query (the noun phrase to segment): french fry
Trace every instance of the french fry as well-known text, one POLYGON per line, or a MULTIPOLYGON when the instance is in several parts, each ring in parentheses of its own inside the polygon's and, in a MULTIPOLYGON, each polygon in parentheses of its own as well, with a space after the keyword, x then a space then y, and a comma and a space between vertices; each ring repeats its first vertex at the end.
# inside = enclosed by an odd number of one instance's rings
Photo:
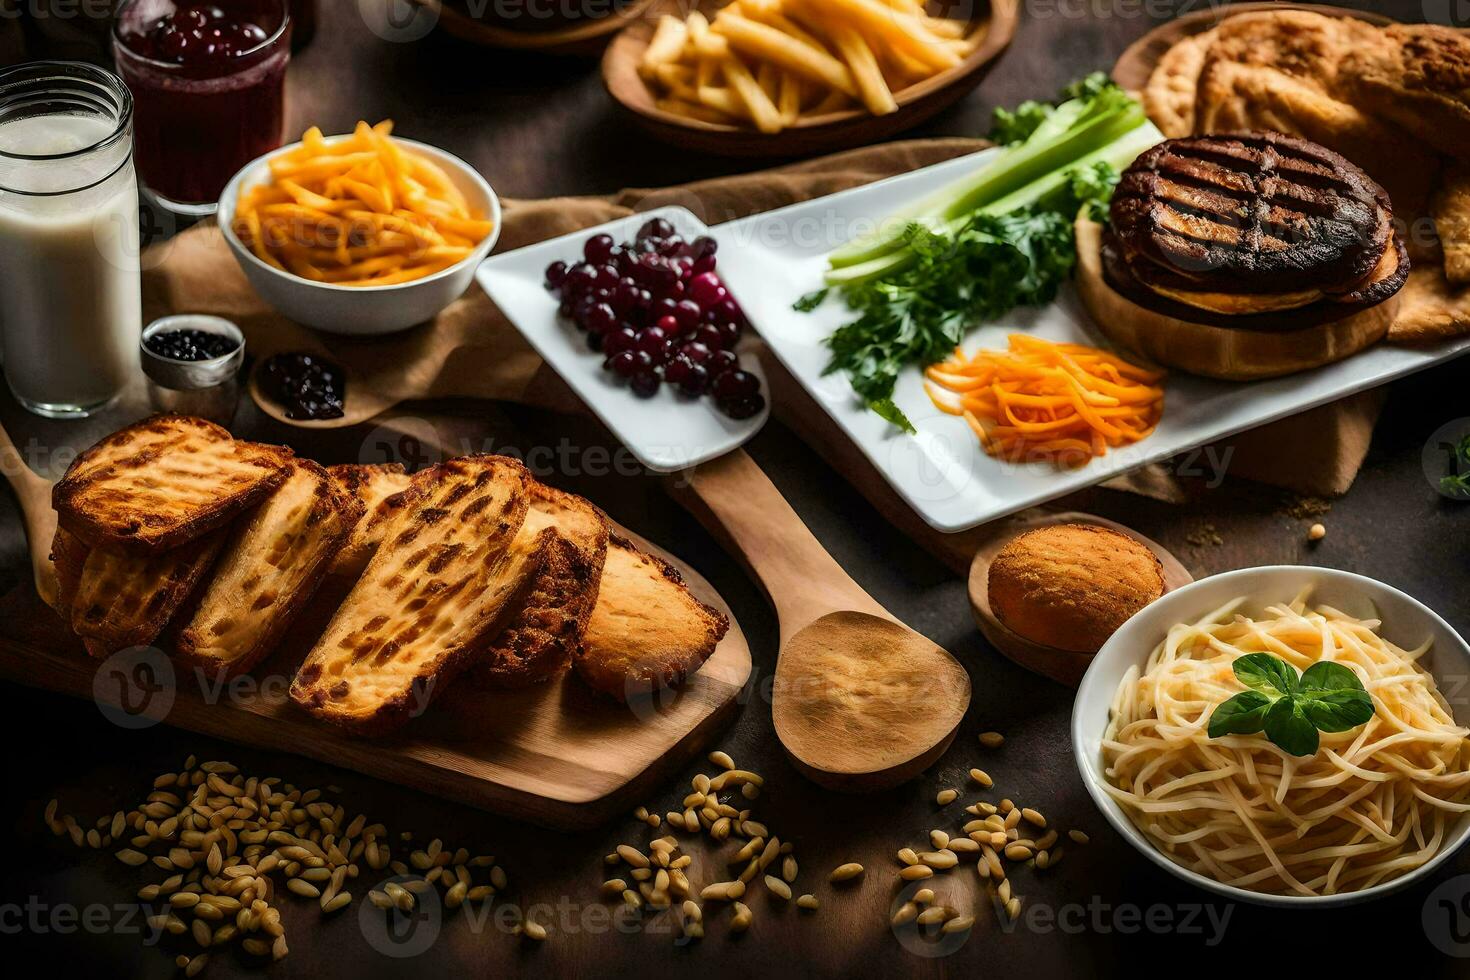
POLYGON ((851 99, 843 93, 835 90, 831 90, 825 94, 823 98, 813 105, 809 111, 809 115, 818 116, 845 110, 850 107, 851 99))
POLYGON ((656 105, 661 110, 675 115, 715 124, 729 125, 739 121, 739 117, 734 117, 707 105, 670 98, 657 99, 656 105))
POLYGON ((664 89, 678 98, 691 101, 695 100, 696 80, 696 72, 688 66, 667 63, 654 66, 653 73, 664 89))
POLYGON ((965 37, 968 25, 960 21, 934 17, 921 13, 920 21, 926 30, 938 37, 949 39, 961 39, 965 37))
POLYGON ((885 54, 885 61, 891 66, 897 76, 906 80, 904 84, 906 85, 930 76, 932 72, 927 66, 902 52, 890 49, 885 54))
MULTIPOLYGON (((659 19, 637 69, 664 110, 708 122, 747 123, 766 133, 800 124, 804 118, 858 108, 877 115, 895 112, 901 91, 960 63, 984 36, 985 25, 931 15, 924 0, 732 0, 711 19, 696 11, 679 21, 671 14, 659 19)), ((349 170, 342 172, 347 180, 361 179, 349 170)), ((305 156, 292 165, 308 165, 305 156)))
POLYGON ((698 45, 702 38, 707 37, 709 30, 709 22, 705 15, 698 11, 690 12, 685 22, 688 30, 689 44, 698 45))
POLYGON ((689 30, 685 23, 674 16, 665 14, 661 17, 642 59, 643 65, 655 65, 676 60, 684 48, 688 38, 689 30))
POLYGON ((726 79, 745 106, 750 118, 759 131, 767 133, 779 132, 782 127, 779 112, 762 90, 749 70, 738 58, 731 56, 722 61, 721 68, 726 79))
POLYGON ((824 50, 816 49, 769 26, 738 16, 720 16, 710 29, 727 39, 731 47, 754 58, 772 61, 787 70, 822 83, 847 95, 857 96, 856 84, 846 66, 824 50))
POLYGON ((345 172, 355 166, 373 159, 375 155, 369 151, 354 153, 330 154, 300 162, 285 161, 277 159, 270 160, 270 168, 275 179, 285 178, 294 179, 303 184, 315 180, 345 172))
POLYGON ((897 111, 898 106, 879 68, 874 54, 857 31, 843 23, 831 24, 832 37, 855 79, 861 99, 868 110, 875 115, 884 115, 897 111))
MULTIPOLYGON (((271 161, 272 182, 245 189, 238 202, 232 228, 258 258, 274 267, 316 281, 363 287, 404 282, 442 270, 464 259, 494 230, 491 223, 472 213, 463 194, 440 166, 391 140, 391 121, 372 126, 359 121, 352 134, 329 143, 316 127, 305 132, 301 146, 271 161)), ((693 68, 682 69, 692 80, 693 68)))
POLYGON ((800 26, 785 14, 784 0, 769 0, 762 7, 749 11, 749 15, 752 19, 776 28, 796 39, 818 50, 826 50, 826 45, 817 37, 800 26))
POLYGON ((770 62, 762 62, 755 71, 755 77, 762 90, 774 105, 779 97, 779 81, 782 70, 770 62))
POLYGON ((799 117, 801 107, 802 85, 800 78, 789 72, 782 72, 780 80, 779 93, 777 104, 784 126, 788 127, 794 124, 799 117))
POLYGON ((697 89, 697 99, 699 104, 714 110, 728 117, 750 120, 749 112, 744 103, 732 88, 725 86, 702 86, 697 89))
POLYGON ((728 40, 723 36, 707 31, 693 38, 691 43, 700 57, 712 59, 719 63, 732 56, 728 40))
MULTIPOLYGON (((939 39, 927 31, 917 17, 892 10, 878 0, 823 0, 823 5, 836 17, 842 17, 883 40, 886 46, 891 46, 908 54, 922 63, 941 70, 953 67, 959 63, 958 56, 936 44, 939 39)), ((801 0, 808 4, 812 0, 801 0)))

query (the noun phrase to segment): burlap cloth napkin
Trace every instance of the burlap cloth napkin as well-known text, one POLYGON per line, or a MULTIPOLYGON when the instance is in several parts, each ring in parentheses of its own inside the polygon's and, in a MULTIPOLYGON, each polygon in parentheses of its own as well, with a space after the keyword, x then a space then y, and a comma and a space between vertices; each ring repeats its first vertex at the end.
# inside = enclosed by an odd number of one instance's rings
MULTIPOLYGON (((283 350, 312 350, 328 354, 349 370, 348 416, 334 424, 362 422, 406 400, 430 397, 486 397, 575 410, 576 400, 476 286, 431 323, 386 338, 358 339, 331 336, 303 328, 273 312, 250 288, 214 224, 203 224, 151 248, 145 256, 144 299, 148 319, 170 313, 204 311, 239 322, 256 356, 283 350)), ((711 225, 831 193, 979 150, 985 143, 961 138, 888 143, 765 171, 661 189, 629 189, 610 196, 506 202, 499 250, 512 249, 664 204, 685 206, 711 225)), ((1384 396, 1371 391, 1230 439, 1228 472, 1312 495, 1338 495, 1348 490, 1363 460, 1384 396)), ((787 379, 773 379, 778 414, 809 437, 832 427, 824 413, 787 379)), ((1183 499, 1182 474, 1164 464, 1146 467, 1108 484, 1162 499, 1183 499)), ((765 358, 771 371, 781 371, 771 358, 765 358)))

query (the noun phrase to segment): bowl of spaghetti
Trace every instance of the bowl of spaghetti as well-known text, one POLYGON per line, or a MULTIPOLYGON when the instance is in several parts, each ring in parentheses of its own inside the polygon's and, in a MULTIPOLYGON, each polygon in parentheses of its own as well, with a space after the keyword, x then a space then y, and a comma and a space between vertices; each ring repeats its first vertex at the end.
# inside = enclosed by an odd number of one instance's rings
POLYGON ((1175 590, 1138 612, 1098 651, 1079 688, 1071 723, 1077 762, 1091 796, 1115 829, 1156 865, 1205 889, 1234 899, 1275 906, 1332 906, 1364 901, 1408 885, 1447 860, 1470 836, 1470 694, 1470 647, 1441 617, 1409 595, 1376 580, 1339 570, 1275 565, 1223 573, 1175 590), (1309 679, 1345 668, 1355 677, 1364 720, 1312 729, 1314 750, 1284 749, 1263 731, 1212 734, 1211 718, 1222 704, 1257 687, 1280 700, 1274 687, 1243 683, 1242 658, 1279 664, 1281 685, 1308 699, 1309 679))

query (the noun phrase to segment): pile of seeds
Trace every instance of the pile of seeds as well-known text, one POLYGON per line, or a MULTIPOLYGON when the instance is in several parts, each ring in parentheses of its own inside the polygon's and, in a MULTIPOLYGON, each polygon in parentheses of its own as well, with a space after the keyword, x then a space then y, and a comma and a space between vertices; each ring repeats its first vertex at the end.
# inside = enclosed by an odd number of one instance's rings
MULTIPOLYGON (((976 869, 999 907, 1013 920, 1019 917, 1023 898, 1014 892, 1007 870, 1018 864, 1040 872, 1057 865, 1063 857, 1059 834, 1037 809, 1017 806, 1011 799, 1002 799, 998 804, 980 800, 964 808, 971 818, 960 827, 960 837, 939 829, 931 830, 927 848, 919 851, 907 846, 897 851, 900 883, 919 881, 956 868, 963 860, 976 860, 976 869)), ((935 903, 934 891, 924 887, 896 911, 891 921, 895 927, 911 924, 948 933, 967 931, 974 926, 975 916, 935 903)), ((983 789, 993 789, 994 781, 984 769, 970 769, 970 781, 983 789)), ((997 749, 1005 742, 998 731, 980 734, 979 743, 986 749, 997 749)), ((959 791, 945 788, 936 795, 936 804, 944 808, 958 799, 959 791)), ((1087 834, 1075 829, 1067 833, 1076 844, 1087 844, 1087 834)))
MULTIPOLYGON (((604 858, 607 866, 626 867, 625 876, 612 877, 603 883, 602 892, 648 914, 673 909, 680 918, 680 933, 686 940, 704 937, 705 905, 712 902, 725 903, 733 910, 729 929, 738 934, 750 927, 754 913, 743 900, 757 881, 775 901, 792 902, 805 911, 816 911, 821 903, 813 893, 796 894, 794 887, 800 869, 791 844, 772 834, 766 825, 754 819, 752 808, 738 808, 733 802, 737 788, 744 802, 757 799, 764 781, 757 773, 737 768, 728 754, 715 750, 707 758, 721 770, 715 774, 695 774, 681 810, 669 811, 663 819, 640 806, 632 815, 656 831, 666 825, 685 834, 705 834, 718 845, 731 841, 743 841, 727 862, 731 870, 720 880, 700 886, 690 880, 694 856, 681 852, 680 841, 673 833, 653 839, 644 850, 625 843, 604 858)), ((833 884, 852 880, 864 873, 861 864, 847 863, 836 868, 828 878, 833 884)))
MULTIPOLYGON (((155 866, 165 877, 138 890, 138 898, 150 907, 149 925, 178 937, 190 937, 197 950, 176 959, 188 977, 199 975, 212 953, 237 941, 249 956, 281 960, 288 952, 274 875, 282 878, 285 892, 317 902, 324 916, 348 907, 353 898, 346 886, 365 868, 375 872, 390 871, 406 880, 367 893, 376 908, 412 910, 416 895, 436 886, 444 890, 443 904, 452 909, 466 902, 489 901, 508 886, 506 875, 491 856, 473 856, 464 848, 450 850, 438 838, 403 861, 394 856, 393 838, 382 823, 370 823, 363 813, 352 817, 316 789, 302 790, 275 777, 247 776, 227 761, 197 763, 191 755, 180 772, 166 772, 154 779, 152 792, 137 808, 102 817, 86 832, 72 815, 58 815, 58 800, 49 802, 44 819, 55 835, 69 835, 75 846, 99 849, 127 844, 115 852, 119 861, 132 867, 155 866), (489 878, 485 883, 475 881, 477 871, 489 878)), ((523 933, 533 940, 546 937, 543 927, 527 922, 523 933)), ((411 833, 400 833, 396 839, 405 849, 413 839, 411 833)))

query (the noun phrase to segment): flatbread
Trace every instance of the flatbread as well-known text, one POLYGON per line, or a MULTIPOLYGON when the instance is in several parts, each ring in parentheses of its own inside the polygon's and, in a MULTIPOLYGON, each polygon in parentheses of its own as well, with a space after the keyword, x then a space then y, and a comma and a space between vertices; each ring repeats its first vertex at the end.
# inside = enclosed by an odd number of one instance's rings
POLYGON ((1301 10, 1247 12, 1228 17, 1216 27, 1213 43, 1208 47, 1200 73, 1201 84, 1206 83, 1217 64, 1227 64, 1267 67, 1285 74, 1326 95, 1341 99, 1344 90, 1339 77, 1344 60, 1356 48, 1376 42, 1382 35, 1381 29, 1354 18, 1332 17, 1301 10))
POLYGON ((1321 91, 1318 87, 1284 72, 1264 66, 1220 62, 1207 77, 1202 75, 1196 103, 1196 127, 1200 132, 1221 133, 1252 130, 1272 130, 1307 139, 1334 150, 1363 169, 1386 189, 1398 215, 1424 211, 1440 165, 1436 156, 1403 131, 1321 91))
POLYGON ((1390 327, 1387 342, 1407 345, 1428 344, 1470 333, 1470 287, 1452 286, 1439 268, 1413 268, 1400 295, 1400 311, 1390 327))
POLYGON ((1216 29, 1182 39, 1166 51, 1154 69, 1142 94, 1142 101, 1147 115, 1167 138, 1185 137, 1194 133, 1196 93, 1207 50, 1215 39, 1216 29))
POLYGON ((1434 224, 1442 249, 1444 273, 1450 284, 1461 285, 1470 284, 1470 163, 1456 162, 1447 167, 1440 188, 1436 191, 1431 205, 1434 224))
POLYGON ((1343 66, 1344 80, 1361 104, 1372 112, 1390 120, 1429 145, 1455 158, 1470 158, 1470 37, 1463 31, 1446 27, 1422 25, 1394 25, 1381 32, 1374 43, 1357 45, 1343 66))

